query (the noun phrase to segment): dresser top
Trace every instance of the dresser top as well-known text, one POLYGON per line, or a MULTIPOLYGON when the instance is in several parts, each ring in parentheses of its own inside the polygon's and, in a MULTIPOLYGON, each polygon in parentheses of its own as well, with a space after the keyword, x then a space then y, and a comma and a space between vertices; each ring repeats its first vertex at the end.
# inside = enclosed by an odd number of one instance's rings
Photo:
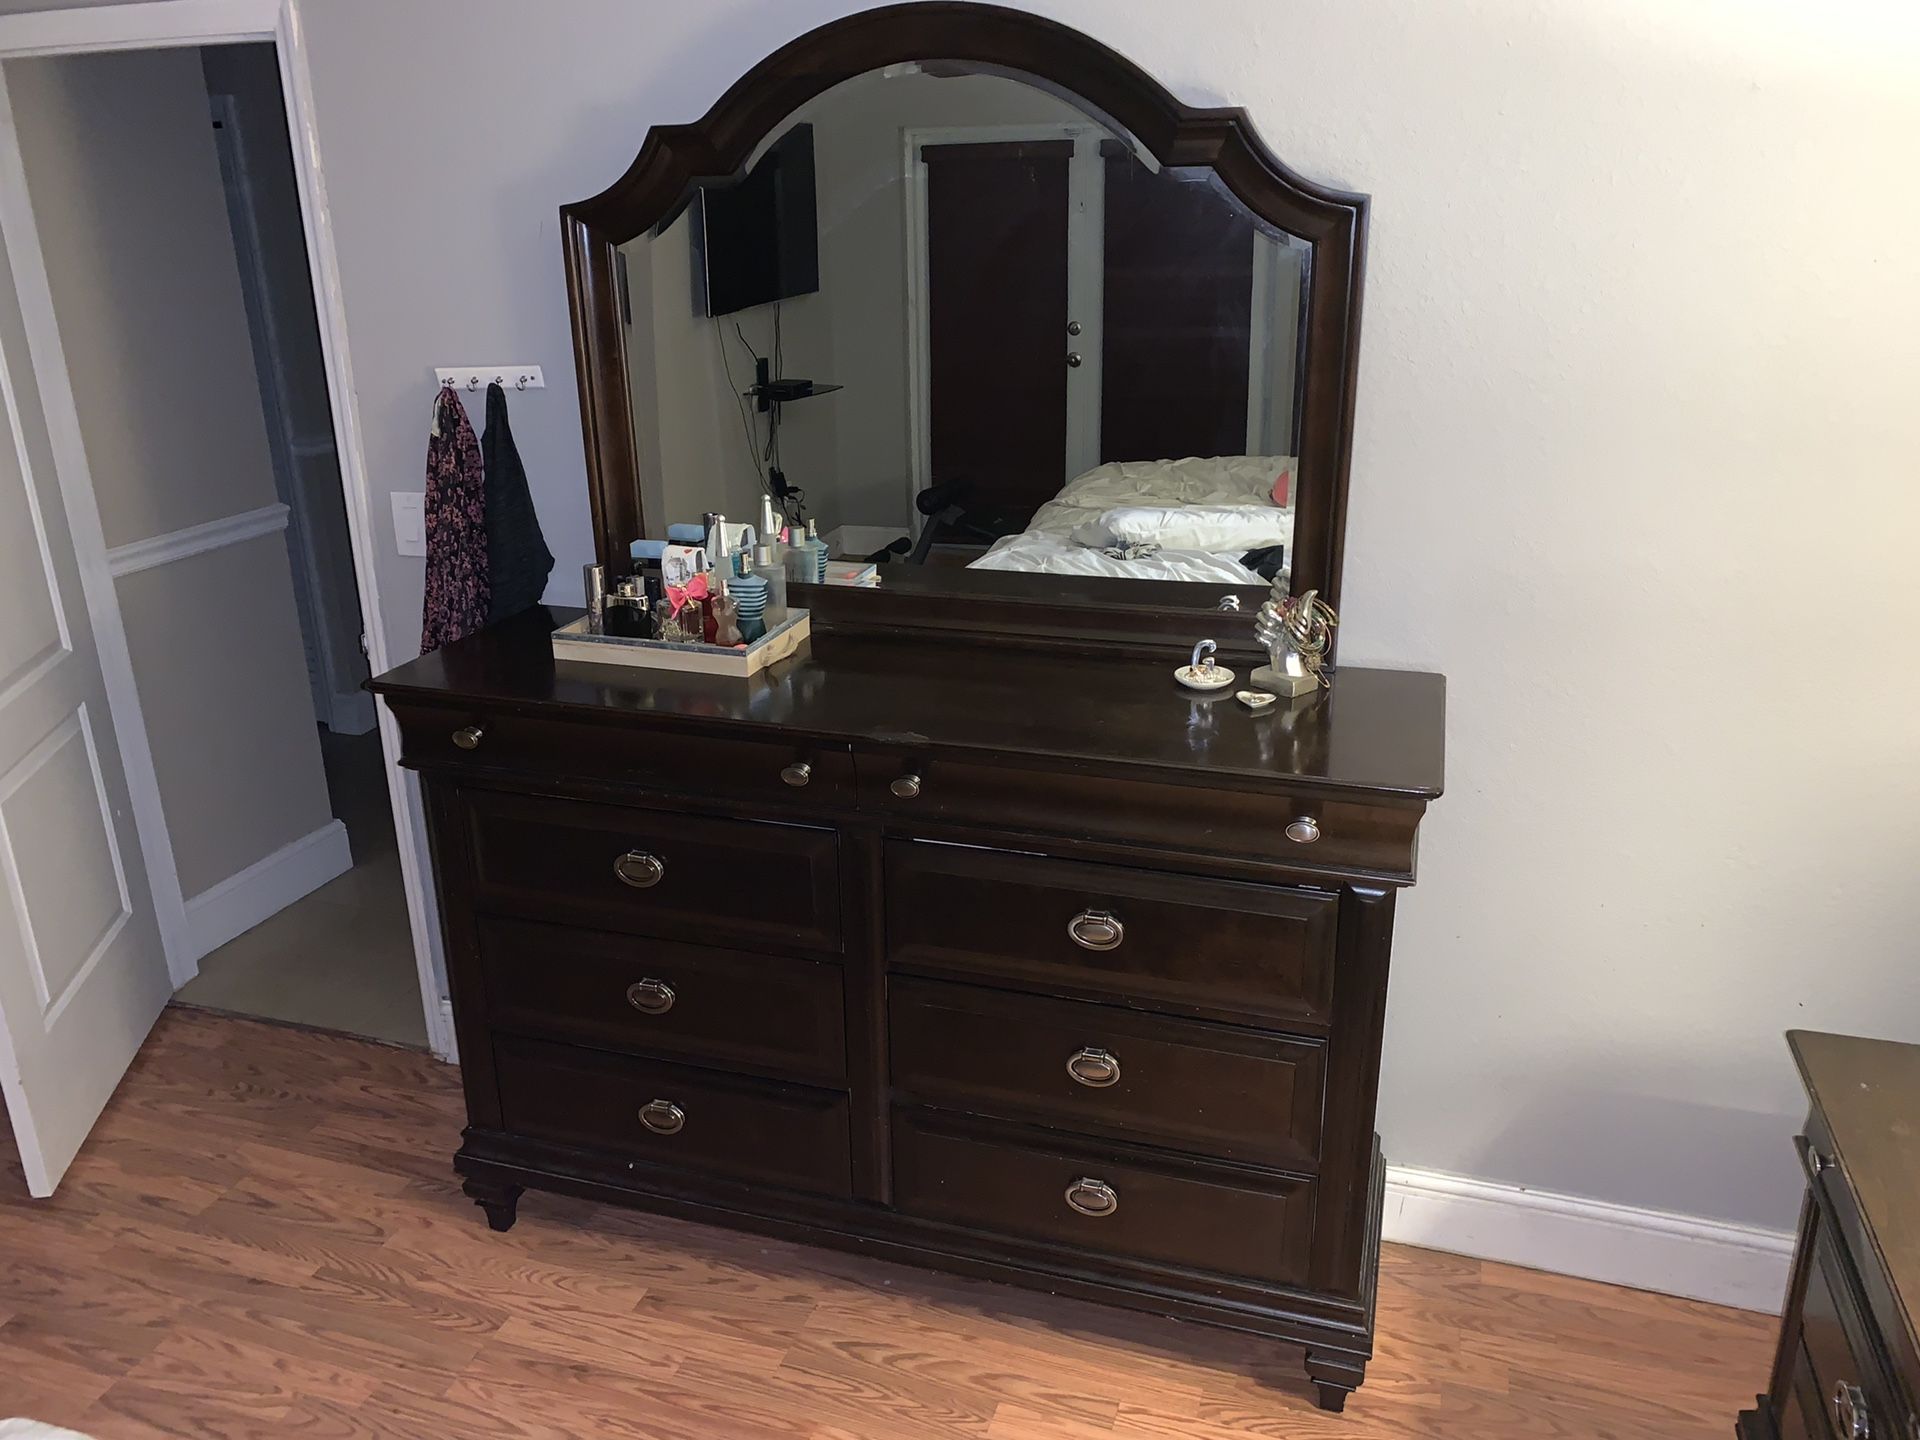
POLYGON ((923 641, 816 633, 800 656, 747 679, 554 660, 550 632, 582 612, 544 605, 391 671, 371 683, 371 689, 393 699, 588 713, 598 720, 621 714, 716 731, 775 729, 821 739, 903 746, 951 747, 1127 768, 1279 780, 1320 788, 1434 799, 1443 788, 1445 679, 1432 673, 1341 667, 1328 691, 1265 715, 1253 715, 1227 692, 1201 698, 1177 687, 1167 661, 1045 653, 946 640, 923 641))
POLYGON ((1859 1201, 1865 1223, 1889 1275, 1911 1332, 1920 1309, 1920 1045, 1794 1030, 1787 1039, 1815 1108, 1825 1120, 1836 1151, 1834 1158, 1859 1201))

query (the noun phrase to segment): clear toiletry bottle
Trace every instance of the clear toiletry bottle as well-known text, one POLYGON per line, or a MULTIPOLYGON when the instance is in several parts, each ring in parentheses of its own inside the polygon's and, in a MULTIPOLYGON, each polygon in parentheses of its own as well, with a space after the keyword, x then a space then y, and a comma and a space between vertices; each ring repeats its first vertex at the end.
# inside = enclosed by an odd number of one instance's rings
POLYGON ((814 557, 815 563, 814 583, 825 583, 829 553, 829 548, 819 535, 817 520, 809 520, 806 527, 807 545, 814 557))
POLYGON ((788 547, 784 556, 786 571, 790 584, 814 583, 817 567, 815 556, 807 541, 804 528, 796 524, 789 529, 788 547))
POLYGON ((777 562, 770 545, 764 543, 755 547, 753 573, 767 583, 768 591, 764 613, 764 625, 770 630, 785 622, 788 616, 787 593, 787 574, 783 565, 777 562))

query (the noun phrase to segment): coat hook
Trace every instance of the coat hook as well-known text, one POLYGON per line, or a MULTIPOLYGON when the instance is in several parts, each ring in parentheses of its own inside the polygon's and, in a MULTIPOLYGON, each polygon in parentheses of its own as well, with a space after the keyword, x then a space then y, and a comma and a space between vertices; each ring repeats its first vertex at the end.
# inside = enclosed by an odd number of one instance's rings
POLYGON ((476 374, 470 376, 467 387, 469 391, 477 391, 480 384, 480 377, 476 374))
POLYGON ((521 374, 516 381, 516 389, 520 391, 525 391, 530 377, 525 374, 521 374))

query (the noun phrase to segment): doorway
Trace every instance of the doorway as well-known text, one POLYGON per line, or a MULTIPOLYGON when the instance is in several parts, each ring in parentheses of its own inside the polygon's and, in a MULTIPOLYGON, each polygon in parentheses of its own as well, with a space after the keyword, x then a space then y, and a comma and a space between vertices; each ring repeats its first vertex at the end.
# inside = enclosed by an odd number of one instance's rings
MULTIPOLYGON (((115 707, 121 734, 142 730, 161 824, 142 838, 161 914, 177 890, 180 922, 166 939, 179 1002, 425 1047, 428 1038, 361 635, 363 624, 278 60, 271 43, 54 56, 6 61, 8 94, 119 610, 128 638, 136 704, 115 707)), ((137 790, 146 767, 129 767, 137 790)))

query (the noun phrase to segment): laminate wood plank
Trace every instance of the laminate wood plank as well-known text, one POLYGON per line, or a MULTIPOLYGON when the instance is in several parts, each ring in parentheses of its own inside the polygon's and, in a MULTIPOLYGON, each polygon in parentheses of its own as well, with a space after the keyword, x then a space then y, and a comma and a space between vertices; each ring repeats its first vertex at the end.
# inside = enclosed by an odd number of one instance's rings
POLYGON ((735 1440, 1215 1440, 1258 1435, 1300 1440, 1458 1440, 1719 1437, 1767 1378, 1773 1319, 1393 1245, 1384 1250, 1377 1351, 1364 1388, 1341 1417, 1317 1411, 1293 1350, 1254 1337, 548 1195, 528 1196, 514 1231, 490 1233, 447 1166, 463 1113, 457 1074, 415 1053, 208 1014, 169 1011, 56 1198, 31 1203, 10 1153, 0 1160, 0 1414, 28 1413, 106 1440, 303 1435, 314 1439, 735 1440))

